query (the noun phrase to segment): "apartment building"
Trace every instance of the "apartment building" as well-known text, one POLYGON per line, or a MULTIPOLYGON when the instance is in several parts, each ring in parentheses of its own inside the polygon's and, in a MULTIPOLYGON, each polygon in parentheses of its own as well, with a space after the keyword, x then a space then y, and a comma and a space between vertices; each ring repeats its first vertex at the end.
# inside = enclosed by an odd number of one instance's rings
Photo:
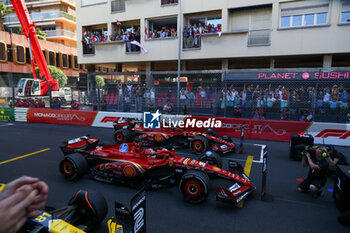
MULTIPOLYGON (((76 13, 75 0, 25 0, 31 18, 33 22, 37 24, 37 27, 46 33, 46 39, 49 41, 60 43, 64 45, 76 47, 77 43, 76 34, 76 13)), ((4 17, 4 25, 10 28, 15 28, 20 26, 20 23, 15 12, 13 11, 4 17)), ((13 9, 12 5, 10 0, 0 0, 0 2, 4 2, 6 6, 13 9)))
MULTIPOLYGON (((182 71, 201 70, 213 70, 233 72, 267 71, 290 70, 297 72, 307 69, 327 71, 332 70, 349 71, 350 65, 350 48, 348 40, 350 33, 350 0, 309 0, 305 1, 275 0, 236 1, 224 0, 213 1, 207 0, 149 0, 145 1, 137 0, 82 0, 77 2, 77 15, 78 55, 79 61, 83 64, 107 64, 114 67, 113 71, 176 71, 180 52, 182 71), (130 33, 130 40, 138 40, 143 47, 145 51, 122 40, 125 33, 130 33), (200 35, 195 35, 188 39, 187 27, 196 25, 197 29, 191 32, 201 31, 200 35)), ((153 82, 152 76, 148 75, 148 81, 153 82)))

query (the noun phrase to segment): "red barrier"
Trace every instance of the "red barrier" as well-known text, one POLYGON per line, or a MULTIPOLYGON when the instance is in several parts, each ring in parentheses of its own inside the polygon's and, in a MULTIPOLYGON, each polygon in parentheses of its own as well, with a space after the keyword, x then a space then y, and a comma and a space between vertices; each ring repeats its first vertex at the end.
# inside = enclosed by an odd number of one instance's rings
MULTIPOLYGON (((239 138, 241 135, 241 127, 244 122, 246 126, 245 138, 254 139, 259 139, 281 141, 290 141, 290 133, 299 133, 304 131, 310 126, 311 122, 286 121, 268 120, 245 119, 235 118, 215 118, 215 120, 219 120, 223 123, 220 129, 212 128, 217 131, 219 135, 227 135, 231 137, 239 138)), ((195 119, 204 121, 210 118, 208 117, 197 116, 193 116, 189 119, 197 118, 195 119)), ((196 128, 196 127, 192 130, 197 131, 204 132, 207 128, 196 128)))
POLYGON ((27 122, 42 123, 62 124, 73 125, 91 126, 96 116, 97 112, 89 111, 77 111, 65 110, 43 109, 29 109, 27 113, 27 122))

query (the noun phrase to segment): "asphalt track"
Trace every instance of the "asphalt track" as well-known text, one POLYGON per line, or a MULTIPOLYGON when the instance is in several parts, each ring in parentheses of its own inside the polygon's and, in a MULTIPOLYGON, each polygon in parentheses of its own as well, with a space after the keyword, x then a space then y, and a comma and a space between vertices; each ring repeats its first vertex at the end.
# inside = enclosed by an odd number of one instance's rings
MULTIPOLYGON (((228 158, 240 160, 243 167, 248 156, 253 154, 254 158, 250 175, 258 190, 244 201, 242 208, 235 207, 229 204, 215 201, 214 190, 203 204, 193 205, 184 202, 177 187, 157 190, 147 191, 147 233, 178 233, 183 232, 198 233, 209 232, 232 233, 249 233, 258 232, 262 233, 287 232, 295 233, 314 232, 322 233, 337 232, 349 232, 350 228, 339 224, 337 220, 339 212, 334 204, 331 193, 327 190, 333 188, 333 178, 329 178, 323 195, 317 199, 309 195, 297 192, 298 178, 304 178, 307 172, 307 168, 302 168, 300 162, 290 161, 288 157, 289 149, 289 143, 246 140, 243 154, 233 154, 227 155, 228 158), (267 189, 268 196, 264 202, 260 200, 259 192, 261 185, 261 168, 259 147, 252 144, 267 144, 269 153, 268 162, 267 189)), ((66 205, 67 201, 78 189, 97 190, 105 196, 109 206, 108 216, 113 216, 114 200, 127 204, 132 195, 138 191, 128 187, 98 182, 85 177, 77 181, 71 182, 65 181, 58 171, 58 165, 63 156, 59 147, 64 140, 75 138, 87 134, 99 138, 105 144, 113 144, 112 129, 95 128, 76 126, 41 124, 17 123, 9 124, 5 122, 0 122, 0 143, 1 147, 0 158, 0 182, 6 183, 20 176, 25 175, 38 177, 48 183, 50 190, 47 205, 59 207, 66 205)), ((95 232, 107 232, 105 221, 95 232)), ((350 155, 350 148, 339 148, 339 150, 350 155)), ((181 150, 180 155, 188 154, 186 150, 181 150)))

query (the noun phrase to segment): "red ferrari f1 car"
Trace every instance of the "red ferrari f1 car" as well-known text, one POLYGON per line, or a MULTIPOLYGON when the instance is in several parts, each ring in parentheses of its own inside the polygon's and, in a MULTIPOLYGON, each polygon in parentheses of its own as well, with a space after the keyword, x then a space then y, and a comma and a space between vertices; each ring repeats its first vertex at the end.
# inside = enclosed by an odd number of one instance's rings
POLYGON ((134 119, 125 119, 120 122, 114 122, 114 127, 115 131, 114 136, 116 143, 124 143, 133 141, 146 143, 151 146, 162 146, 171 147, 182 146, 189 147, 195 154, 202 154, 206 151, 211 150, 223 154, 228 152, 235 151, 235 146, 232 142, 231 138, 225 135, 220 138, 215 130, 209 129, 204 133, 189 131, 178 127, 174 128, 144 129, 142 121, 134 119))
MULTIPOLYGON (((225 170, 207 163, 183 157, 176 156, 173 150, 168 150, 164 148, 142 148, 140 143, 128 143, 108 145, 98 145, 100 140, 90 137, 84 136, 79 138, 68 141, 61 149, 65 155, 59 166, 60 171, 67 180, 75 180, 87 173, 93 178, 97 180, 113 183, 121 183, 130 185, 136 188, 144 187, 149 188, 160 188, 179 183, 179 188, 185 200, 190 203, 201 203, 207 198, 209 190, 209 177, 216 177, 221 178, 222 186, 216 188, 216 199, 238 203, 255 190, 255 187, 234 160, 229 163, 229 169, 225 170)), ((213 153, 207 153, 207 157, 221 158, 213 153)), ((207 161, 213 161, 216 159, 208 158, 207 161)))

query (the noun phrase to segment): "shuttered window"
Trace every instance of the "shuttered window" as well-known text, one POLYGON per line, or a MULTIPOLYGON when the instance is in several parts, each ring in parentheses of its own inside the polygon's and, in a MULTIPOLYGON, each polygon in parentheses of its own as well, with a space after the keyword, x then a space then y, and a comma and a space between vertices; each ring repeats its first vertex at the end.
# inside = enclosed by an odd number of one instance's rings
POLYGON ((62 68, 68 68, 68 58, 67 54, 62 54, 62 68))
POLYGON ((125 0, 114 0, 112 1, 111 2, 111 10, 112 12, 121 11, 125 11, 125 0))
POLYGON ((51 51, 49 53, 49 65, 54 66, 56 65, 55 60, 56 60, 55 55, 55 53, 51 51))

